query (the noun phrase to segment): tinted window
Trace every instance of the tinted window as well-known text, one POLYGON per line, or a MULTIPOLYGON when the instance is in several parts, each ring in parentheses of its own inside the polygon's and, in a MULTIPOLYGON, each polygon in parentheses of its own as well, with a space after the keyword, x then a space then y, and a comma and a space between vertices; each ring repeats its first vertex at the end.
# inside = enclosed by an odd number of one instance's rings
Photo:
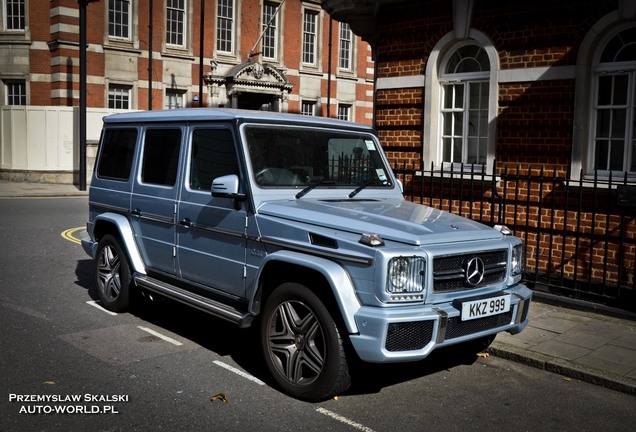
POLYGON ((218 177, 231 174, 239 174, 237 157, 231 132, 226 129, 197 129, 193 132, 192 141, 192 155, 190 165, 190 188, 197 190, 203 190, 210 191, 212 180, 218 177))
POLYGON ((101 178, 106 178, 115 180, 126 181, 129 179, 137 138, 137 129, 106 129, 101 146, 99 161, 97 169, 97 176, 101 178))
POLYGON ((142 174, 141 179, 143 183, 148 183, 166 186, 174 186, 176 182, 181 138, 181 129, 150 129, 146 131, 143 156, 142 174))

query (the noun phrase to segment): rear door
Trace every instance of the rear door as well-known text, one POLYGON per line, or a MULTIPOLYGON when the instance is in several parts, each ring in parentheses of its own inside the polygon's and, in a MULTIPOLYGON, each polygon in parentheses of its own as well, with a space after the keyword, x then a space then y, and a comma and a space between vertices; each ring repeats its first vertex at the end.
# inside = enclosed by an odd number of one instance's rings
POLYGON ((245 297, 245 262, 247 215, 245 207, 246 203, 238 203, 228 198, 215 198, 211 196, 211 186, 213 179, 224 175, 235 174, 241 177, 234 133, 230 125, 219 124, 196 126, 192 127, 189 133, 186 170, 178 205, 177 247, 178 267, 182 278, 188 281, 197 283, 212 291, 218 291, 241 298, 245 297))
POLYGON ((143 130, 143 145, 139 170, 135 181, 131 203, 132 222, 137 242, 147 268, 172 275, 176 273, 176 252, 175 248, 176 230, 176 207, 181 150, 184 133, 184 127, 150 127, 143 130))

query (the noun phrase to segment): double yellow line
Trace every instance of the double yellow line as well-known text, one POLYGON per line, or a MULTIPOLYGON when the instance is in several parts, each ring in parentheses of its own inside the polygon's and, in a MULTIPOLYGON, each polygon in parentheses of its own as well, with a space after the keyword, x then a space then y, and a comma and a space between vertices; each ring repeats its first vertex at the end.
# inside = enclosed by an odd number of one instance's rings
POLYGON ((61 237, 67 240, 77 244, 81 244, 81 240, 75 237, 74 238, 74 234, 85 229, 85 227, 78 227, 74 228, 71 228, 66 230, 61 233, 61 237))

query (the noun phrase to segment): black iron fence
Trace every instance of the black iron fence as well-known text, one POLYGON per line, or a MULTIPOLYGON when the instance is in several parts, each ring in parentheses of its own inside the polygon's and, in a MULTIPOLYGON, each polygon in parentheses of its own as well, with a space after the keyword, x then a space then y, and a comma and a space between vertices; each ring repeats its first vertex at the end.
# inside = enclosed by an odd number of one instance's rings
POLYGON ((534 290, 608 305, 630 311, 636 311, 636 184, 625 175, 617 177, 584 176, 582 172, 577 176, 553 170, 515 167, 495 168, 489 174, 470 166, 459 165, 445 170, 432 167, 427 170, 418 170, 404 166, 393 169, 404 185, 404 192, 407 199, 457 214, 493 226, 498 224, 507 225, 525 244, 525 282, 534 290))

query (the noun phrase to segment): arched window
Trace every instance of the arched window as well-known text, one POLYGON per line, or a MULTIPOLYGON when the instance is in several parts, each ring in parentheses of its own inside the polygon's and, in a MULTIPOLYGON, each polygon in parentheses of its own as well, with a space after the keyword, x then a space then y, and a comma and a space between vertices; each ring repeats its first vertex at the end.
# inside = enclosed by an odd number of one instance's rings
POLYGON ((438 168, 469 171, 476 173, 489 172, 494 166, 496 142, 496 130, 495 125, 498 95, 497 74, 499 70, 499 60, 497 51, 487 36, 477 30, 471 29, 466 39, 457 40, 454 33, 449 33, 440 39, 432 51, 427 63, 425 79, 426 97, 424 103, 425 116, 424 131, 424 166, 433 165, 438 168))
POLYGON ((487 161, 489 82, 490 65, 486 52, 478 45, 471 44, 460 46, 448 57, 440 75, 441 105, 441 140, 442 162, 453 164, 457 163, 485 165, 487 161))
POLYGON ((603 172, 610 172, 636 174, 636 26, 622 31, 610 38, 600 53, 599 61, 595 68, 594 73, 595 90, 590 134, 593 139, 591 156, 593 169, 603 172))

